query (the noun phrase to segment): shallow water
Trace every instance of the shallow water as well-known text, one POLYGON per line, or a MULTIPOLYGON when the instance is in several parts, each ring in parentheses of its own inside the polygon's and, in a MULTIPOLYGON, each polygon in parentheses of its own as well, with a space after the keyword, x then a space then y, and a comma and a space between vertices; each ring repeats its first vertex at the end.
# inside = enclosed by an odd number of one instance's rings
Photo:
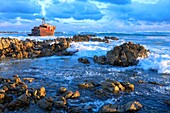
MULTIPOLYGON (((21 78, 28 77, 32 77, 36 80, 28 85, 32 87, 37 87, 44 86, 47 91, 47 96, 51 96, 54 97, 59 87, 63 86, 73 91, 79 90, 81 94, 80 98, 72 100, 70 98, 68 101, 68 106, 77 106, 81 107, 85 109, 90 106, 92 110, 88 112, 98 112, 98 111, 102 105, 110 103, 112 104, 117 103, 124 103, 135 100, 140 102, 144 106, 138 113, 165 113, 170 112, 170 108, 168 105, 164 104, 164 100, 170 99, 170 48, 170 39, 169 35, 162 36, 138 35, 117 35, 120 40, 116 41, 112 41, 108 44, 101 42, 88 42, 72 43, 71 48, 67 49, 71 51, 77 49, 80 51, 72 56, 56 56, 40 58, 33 59, 17 60, 4 60, 0 62, 0 76, 7 77, 12 77, 12 75, 18 74, 21 78), (129 41, 143 45, 152 52, 147 59, 140 59, 138 66, 124 67, 119 67, 107 65, 102 65, 94 63, 92 59, 93 55, 105 55, 107 51, 111 50, 114 47, 129 41), (134 92, 128 93, 120 93, 119 95, 115 95, 107 93, 105 97, 97 97, 94 93, 95 90, 101 89, 101 86, 98 87, 91 90, 79 89, 77 85, 86 81, 92 81, 97 84, 107 79, 111 79, 119 81, 128 81, 134 84, 135 88, 134 92), (87 57, 91 63, 87 65, 78 62, 79 57, 87 57), (146 82, 156 82, 163 85, 149 84, 146 82), (147 83, 142 84, 138 83, 139 79, 147 83)), ((36 106, 32 105, 29 108, 15 112, 30 112, 35 111, 40 112, 44 112, 36 106)), ((100 37, 114 35, 112 34, 96 34, 100 37)), ((48 37, 43 37, 44 40, 48 37)), ((55 110, 51 111, 54 112, 55 110)))

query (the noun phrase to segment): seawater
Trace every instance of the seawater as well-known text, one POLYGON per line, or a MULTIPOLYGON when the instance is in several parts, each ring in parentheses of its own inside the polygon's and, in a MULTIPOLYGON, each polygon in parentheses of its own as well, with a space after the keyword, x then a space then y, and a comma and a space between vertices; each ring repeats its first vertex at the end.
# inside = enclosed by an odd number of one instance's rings
MULTIPOLYGON (((105 104, 112 104, 122 102, 127 102, 132 100, 136 100, 143 104, 144 107, 138 112, 142 113, 146 113, 155 112, 161 113, 170 111, 170 109, 163 101, 170 98, 170 32, 141 32, 137 33, 94 33, 97 37, 104 38, 104 36, 115 36, 119 38, 119 40, 110 40, 109 44, 102 42, 77 42, 79 43, 72 42, 70 48, 68 48, 68 51, 73 51, 77 50, 79 51, 72 56, 55 56, 32 59, 16 60, 6 60, 0 61, 0 76, 7 77, 17 74, 22 78, 27 77, 34 77, 37 81, 28 85, 35 87, 44 86, 47 90, 47 96, 55 96, 57 89, 62 86, 74 91, 79 90, 77 85, 86 81, 93 81, 96 83, 100 83, 107 79, 111 79, 119 81, 129 81, 135 85, 135 91, 128 94, 122 92, 119 96, 111 95, 110 94, 106 97, 101 98, 97 98, 93 92, 88 90, 80 90, 81 95, 80 99, 70 100, 68 102, 70 106, 78 106, 83 108, 92 107, 92 112, 98 112, 101 106, 105 104), (93 58, 94 55, 106 55, 107 52, 117 46, 130 41, 142 45, 151 52, 148 58, 143 59, 139 58, 139 62, 137 66, 122 67, 106 65, 102 65, 94 63, 93 58), (79 63, 77 59, 81 57, 85 57, 89 59, 91 63, 87 65, 79 63), (164 85, 162 86, 150 84, 147 84, 147 82, 156 82, 164 85), (146 84, 139 84, 138 81, 143 80, 146 84), (79 100, 84 100, 83 102, 79 100)), ((59 34, 54 35, 56 36, 46 37, 29 37, 23 33, 21 34, 0 34, 0 36, 6 37, 17 38, 23 40, 28 38, 40 41, 48 39, 54 39, 60 37, 71 37, 74 35, 69 33, 59 34)), ((40 110, 38 107, 34 106, 38 111, 40 110)), ((31 107, 28 112, 32 111, 31 107)))

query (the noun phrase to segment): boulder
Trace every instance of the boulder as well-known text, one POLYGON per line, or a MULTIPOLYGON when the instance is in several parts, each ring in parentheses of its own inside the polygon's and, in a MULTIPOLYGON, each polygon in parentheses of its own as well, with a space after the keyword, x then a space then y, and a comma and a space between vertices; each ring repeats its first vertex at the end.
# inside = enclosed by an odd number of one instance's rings
POLYGON ((88 42, 90 39, 91 35, 82 35, 78 34, 80 35, 74 35, 73 37, 73 41, 76 42, 88 42))
POLYGON ((77 85, 81 88, 89 89, 90 88, 94 88, 95 87, 93 83, 89 82, 87 82, 77 85))
POLYGON ((137 58, 138 60, 139 56, 140 58, 144 58, 148 57, 149 50, 147 50, 142 46, 139 44, 134 44, 131 42, 127 43, 125 43, 119 46, 114 47, 113 50, 107 52, 106 57, 101 57, 103 58, 97 57, 95 55, 94 60, 96 62, 102 64, 106 64, 106 63, 111 65, 118 66, 129 66, 136 65, 138 62, 137 58))

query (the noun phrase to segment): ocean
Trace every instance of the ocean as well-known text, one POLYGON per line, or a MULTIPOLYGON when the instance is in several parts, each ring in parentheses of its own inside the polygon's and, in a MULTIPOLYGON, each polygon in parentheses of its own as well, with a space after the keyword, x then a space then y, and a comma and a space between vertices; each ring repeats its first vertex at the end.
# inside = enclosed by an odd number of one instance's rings
MULTIPOLYGON (((80 99, 74 100, 68 100, 69 106, 78 106, 84 108, 91 107, 93 112, 98 112, 103 105, 108 104, 112 104, 122 102, 127 102, 133 100, 137 100, 144 106, 138 113, 165 113, 170 112, 170 107, 164 103, 164 101, 170 99, 170 32, 154 32, 118 33, 102 33, 98 32, 89 34, 94 34, 100 38, 104 38, 104 36, 114 36, 120 39, 118 40, 110 40, 110 43, 98 42, 72 42, 70 48, 68 48, 68 51, 80 50, 72 56, 56 56, 37 58, 32 59, 12 60, 4 60, 0 61, 0 76, 9 77, 16 74, 22 77, 31 77, 35 78, 37 82, 34 82, 29 85, 35 87, 44 86, 47 90, 47 96, 54 96, 58 88, 62 86, 74 91, 78 89, 77 85, 86 81, 93 81, 97 83, 109 79, 111 79, 122 82, 123 81, 128 81, 134 84, 135 88, 134 92, 128 94, 124 93, 117 95, 109 95, 108 97, 100 98, 95 97, 95 95, 92 91, 86 90, 81 91, 81 95, 80 99), (135 66, 123 67, 107 65, 101 65, 93 62, 93 56, 95 55, 99 56, 104 55, 110 50, 117 46, 130 41, 136 44, 140 44, 150 51, 149 57, 144 59, 139 58, 139 63, 135 66), (77 61, 81 57, 85 57, 89 59, 91 63, 89 64, 83 64, 77 61), (138 81, 143 80, 146 84, 139 84, 138 81), (149 82, 155 82, 159 84, 149 84, 149 82)), ((0 34, 0 37, 4 37, 17 38, 23 40, 27 39, 27 38, 39 41, 42 41, 48 39, 54 39, 60 37, 72 37, 75 33, 58 33, 54 36, 42 37, 36 37, 32 36, 30 37, 25 33, 19 33, 15 34, 0 34)), ((33 106, 38 112, 42 112, 37 106, 33 106)), ((27 109, 27 113, 33 111, 31 107, 27 109)))

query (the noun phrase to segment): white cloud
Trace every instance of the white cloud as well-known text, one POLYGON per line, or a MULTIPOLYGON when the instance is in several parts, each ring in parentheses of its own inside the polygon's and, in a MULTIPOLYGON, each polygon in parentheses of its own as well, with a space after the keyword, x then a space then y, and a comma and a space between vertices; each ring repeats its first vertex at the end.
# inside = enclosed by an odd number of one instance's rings
POLYGON ((64 3, 71 3, 75 1, 76 0, 59 0, 59 2, 64 3))
POLYGON ((159 2, 159 0, 132 0, 132 2, 135 2, 147 4, 155 4, 159 2))
POLYGON ((30 0, 34 2, 41 7, 41 14, 44 16, 46 16, 46 9, 49 7, 51 7, 49 6, 53 4, 53 0, 30 0))

